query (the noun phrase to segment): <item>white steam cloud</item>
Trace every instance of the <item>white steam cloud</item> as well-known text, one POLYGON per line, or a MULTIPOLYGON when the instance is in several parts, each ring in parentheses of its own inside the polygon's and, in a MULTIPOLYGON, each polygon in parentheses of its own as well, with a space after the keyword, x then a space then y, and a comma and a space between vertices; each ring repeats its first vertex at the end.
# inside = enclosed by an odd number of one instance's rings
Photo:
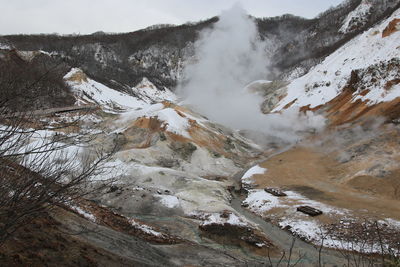
POLYGON ((236 129, 261 132, 267 135, 277 137, 289 142, 298 140, 297 131, 306 131, 309 127, 320 128, 323 124, 323 119, 306 115, 300 116, 298 110, 285 111, 281 114, 272 114, 266 115, 261 113, 260 106, 263 101, 262 97, 245 89, 250 82, 266 78, 268 74, 268 68, 267 43, 260 40, 256 23, 245 11, 240 5, 236 4, 230 10, 223 11, 213 28, 202 31, 199 40, 195 43, 196 55, 196 62, 185 67, 184 74, 184 79, 177 90, 185 100, 185 103, 189 104, 197 111, 214 121, 236 129))

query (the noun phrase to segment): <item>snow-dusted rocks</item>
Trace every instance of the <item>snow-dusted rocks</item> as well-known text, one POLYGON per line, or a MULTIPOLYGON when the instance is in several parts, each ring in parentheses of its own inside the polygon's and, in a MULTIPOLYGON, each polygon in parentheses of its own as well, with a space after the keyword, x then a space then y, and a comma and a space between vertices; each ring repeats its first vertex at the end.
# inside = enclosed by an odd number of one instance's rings
POLYGON ((201 225, 220 224, 224 224, 239 225, 244 226, 249 225, 249 223, 244 221, 245 220, 232 213, 226 212, 224 213, 214 213, 205 215, 206 220, 202 223, 201 224, 201 225))
POLYGON ((179 200, 176 196, 166 195, 156 195, 156 198, 159 198, 159 201, 165 206, 169 208, 174 208, 179 206, 180 204, 179 200))
POLYGON ((362 0, 360 4, 351 12, 348 15, 344 20, 342 26, 339 31, 339 32, 343 33, 347 33, 355 30, 362 27, 363 26, 368 22, 368 15, 370 15, 371 9, 373 5, 373 1, 371 0, 362 0))
POLYGON ((400 97, 400 58, 394 58, 387 61, 382 61, 369 67, 368 68, 354 71, 353 75, 356 79, 352 85, 356 90, 354 100, 360 99, 365 102, 371 105, 383 102, 388 102, 400 97))
POLYGON ((145 233, 156 237, 160 237, 164 235, 156 231, 151 227, 147 225, 139 223, 134 219, 130 219, 129 221, 133 227, 134 227, 145 233))

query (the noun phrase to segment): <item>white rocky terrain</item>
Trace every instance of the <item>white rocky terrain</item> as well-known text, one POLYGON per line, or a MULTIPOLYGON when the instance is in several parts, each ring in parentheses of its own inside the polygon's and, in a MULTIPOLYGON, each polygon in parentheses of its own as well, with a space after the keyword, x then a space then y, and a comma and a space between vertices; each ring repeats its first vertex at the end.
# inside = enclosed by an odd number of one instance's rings
MULTIPOLYGON (((272 75, 273 63, 267 66, 270 78, 247 80, 238 89, 236 81, 253 76, 258 60, 249 57, 250 66, 218 70, 211 64, 216 57, 222 59, 221 65, 231 61, 236 51, 233 44, 220 58, 221 51, 207 53, 218 44, 202 47, 192 39, 180 50, 167 45, 153 45, 126 56, 130 71, 134 72, 135 79, 126 84, 124 74, 115 73, 115 79, 103 74, 106 69, 115 64, 122 68, 126 58, 98 43, 72 47, 70 53, 53 50, 24 50, 0 39, 1 61, 32 65, 37 61, 68 60, 77 54, 94 53, 96 67, 63 65, 59 77, 67 89, 57 94, 62 103, 50 108, 34 108, 20 140, 10 139, 4 144, 16 142, 15 150, 20 154, 53 141, 58 151, 48 153, 44 162, 55 169, 66 163, 68 158, 76 158, 75 164, 64 177, 66 181, 99 151, 114 151, 82 187, 88 193, 77 199, 68 199, 63 207, 58 207, 38 224, 48 225, 54 220, 63 230, 82 233, 75 239, 89 255, 98 265, 179 266, 263 266, 267 258, 272 266, 282 258, 290 264, 290 258, 281 256, 284 250, 305 266, 323 264, 330 266, 346 264, 346 257, 381 254, 393 257, 399 256, 400 224, 400 168, 399 118, 400 114, 400 11, 393 2, 380 4, 393 12, 379 11, 383 18, 372 18, 374 10, 371 0, 358 1, 346 14, 341 15, 344 4, 331 12, 341 16, 335 34, 349 40, 326 56, 304 60, 282 69, 280 75, 272 75), (195 99, 182 99, 184 87, 201 90, 195 99), (315 217, 297 210, 302 206, 308 206, 323 212, 315 217), (241 120, 252 127, 236 127, 241 120), (65 123, 73 123, 72 127, 61 127, 65 123), (228 73, 234 73, 235 79, 230 79, 228 73)), ((266 50, 270 61, 283 48, 292 47, 286 41, 277 39, 257 48, 266 50)), ((264 24, 248 21, 257 38, 250 37, 249 50, 260 42, 257 30, 264 24)), ((1 121, 3 132, 9 125, 9 120, 21 115, 25 110, 5 113, 1 121)), ((218 36, 219 26, 225 22, 224 13, 215 31, 206 30, 201 39, 218 36)), ((34 157, 17 163, 29 168, 34 157)), ((15 244, 24 245, 21 239, 15 239, 15 244)), ((13 243, 8 243, 6 249, 12 251, 13 243)), ((52 227, 50 238, 57 235, 52 227)))

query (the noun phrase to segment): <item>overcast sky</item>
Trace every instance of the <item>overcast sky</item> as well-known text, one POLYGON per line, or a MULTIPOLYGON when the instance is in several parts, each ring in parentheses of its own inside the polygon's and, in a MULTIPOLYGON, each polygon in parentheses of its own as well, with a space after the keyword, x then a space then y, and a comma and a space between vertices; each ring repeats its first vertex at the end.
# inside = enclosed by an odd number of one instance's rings
POLYGON ((98 31, 113 32, 127 32, 137 30, 159 23, 180 24, 190 21, 196 21, 218 15, 221 10, 229 8, 236 2, 241 2, 244 8, 252 15, 258 17, 274 16, 289 13, 310 18, 314 17, 319 13, 342 2, 342 0, 214 0, 0 0, 1 13, 0 18, 0 35, 19 33, 59 33, 63 34, 74 33, 86 34, 98 31))

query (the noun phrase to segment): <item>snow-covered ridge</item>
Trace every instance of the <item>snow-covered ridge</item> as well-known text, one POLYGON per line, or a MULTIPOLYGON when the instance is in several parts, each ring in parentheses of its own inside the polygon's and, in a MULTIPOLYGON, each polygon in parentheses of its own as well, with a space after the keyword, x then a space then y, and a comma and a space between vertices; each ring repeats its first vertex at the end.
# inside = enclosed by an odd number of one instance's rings
POLYGON ((134 97, 121 92, 119 92, 91 79, 87 77, 81 69, 77 68, 73 68, 70 72, 65 75, 64 78, 69 86, 70 85, 73 91, 78 98, 78 105, 80 100, 81 101, 92 103, 96 103, 107 109, 111 110, 116 109, 132 109, 144 107, 146 103, 134 97))
POLYGON ((190 115, 182 112, 179 112, 173 108, 166 107, 161 103, 157 103, 159 104, 149 105, 139 110, 133 110, 125 113, 121 115, 121 119, 117 123, 123 124, 128 121, 133 121, 142 117, 145 118, 154 118, 158 119, 162 123, 161 127, 170 132, 179 135, 190 138, 188 130, 190 126, 189 119, 191 119, 190 115))
MULTIPOLYGON (((350 79, 353 70, 358 70, 365 69, 375 64, 379 64, 399 57, 399 51, 400 36, 399 32, 395 32, 388 37, 382 38, 382 32, 392 20, 400 16, 400 10, 397 10, 392 16, 381 23, 353 39, 326 58, 323 62, 313 68, 305 75, 292 81, 289 85, 287 91, 287 96, 282 99, 273 111, 277 111, 281 110, 290 103, 294 106, 300 107, 309 105, 311 108, 325 104, 340 94, 350 79)), ((364 98, 372 100, 371 104, 376 103, 376 96, 372 92, 378 88, 365 88, 371 90, 371 95, 364 98)), ((396 92, 398 88, 393 88, 396 92)))
POLYGON ((145 77, 137 86, 132 88, 133 96, 113 89, 88 77, 80 68, 72 68, 64 77, 64 79, 71 87, 78 100, 77 104, 87 103, 96 103, 106 110, 111 111, 116 111, 136 109, 146 109, 150 107, 150 105, 158 102, 167 101, 173 102, 177 99, 174 93, 172 93, 168 88, 159 89, 145 77))

